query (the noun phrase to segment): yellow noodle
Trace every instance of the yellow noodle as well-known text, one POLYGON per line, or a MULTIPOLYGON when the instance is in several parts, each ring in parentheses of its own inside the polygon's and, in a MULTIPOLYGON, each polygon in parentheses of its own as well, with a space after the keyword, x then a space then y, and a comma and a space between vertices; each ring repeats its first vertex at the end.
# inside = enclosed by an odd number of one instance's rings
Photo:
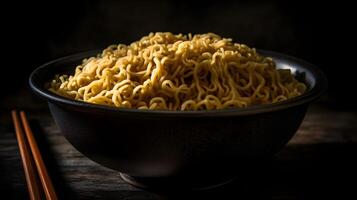
POLYGON ((254 48, 250 48, 243 44, 233 43, 231 39, 223 38, 213 33, 190 35, 163 33, 152 33, 129 45, 112 45, 107 48, 98 56, 84 59, 81 65, 77 66, 73 75, 56 75, 50 83, 49 90, 65 97, 92 103, 118 107, 145 109, 176 110, 198 110, 221 109, 235 107, 246 107, 252 105, 273 103, 286 100, 303 94, 306 90, 306 85, 296 80, 289 70, 276 69, 274 61, 270 58, 259 55, 254 48))

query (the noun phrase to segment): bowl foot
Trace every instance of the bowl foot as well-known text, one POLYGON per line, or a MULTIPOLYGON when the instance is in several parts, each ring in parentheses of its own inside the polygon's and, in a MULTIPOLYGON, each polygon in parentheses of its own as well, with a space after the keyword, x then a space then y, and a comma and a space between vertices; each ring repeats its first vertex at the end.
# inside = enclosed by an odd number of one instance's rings
POLYGON ((235 180, 237 176, 223 177, 218 178, 214 177, 209 177, 193 180, 189 178, 172 178, 164 177, 160 178, 142 177, 135 177, 124 173, 120 173, 120 177, 126 182, 135 187, 146 190, 156 192, 161 192, 180 191, 184 190, 189 191, 194 191, 207 190, 219 187, 227 184, 235 180))

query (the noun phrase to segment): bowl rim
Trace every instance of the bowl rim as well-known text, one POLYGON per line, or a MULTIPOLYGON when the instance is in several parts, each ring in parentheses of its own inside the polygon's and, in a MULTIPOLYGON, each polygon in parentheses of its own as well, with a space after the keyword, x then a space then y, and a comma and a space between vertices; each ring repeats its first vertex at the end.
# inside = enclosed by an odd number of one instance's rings
POLYGON ((206 117, 229 116, 239 116, 256 114, 276 111, 309 103, 322 95, 327 89, 327 78, 320 68, 301 59, 288 55, 272 51, 258 49, 257 52, 266 56, 284 59, 300 65, 305 69, 311 72, 315 80, 315 86, 300 96, 285 100, 280 102, 268 104, 254 105, 243 108, 215 109, 213 110, 185 111, 157 110, 153 110, 129 108, 122 108, 96 104, 70 99, 51 92, 36 84, 36 76, 41 71, 53 65, 53 64, 80 57, 87 55, 91 55, 94 56, 102 51, 97 50, 87 51, 59 58, 44 64, 35 69, 30 75, 29 80, 29 84, 34 93, 47 100, 47 101, 59 105, 75 107, 82 112, 91 112, 95 111, 99 114, 116 113, 134 115, 169 117, 206 117))

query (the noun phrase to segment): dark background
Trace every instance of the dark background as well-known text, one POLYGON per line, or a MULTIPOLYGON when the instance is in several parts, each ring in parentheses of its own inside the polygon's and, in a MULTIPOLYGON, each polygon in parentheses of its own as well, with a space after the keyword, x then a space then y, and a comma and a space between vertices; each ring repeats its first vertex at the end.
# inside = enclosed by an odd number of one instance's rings
POLYGON ((214 32, 225 37, 231 37, 237 42, 247 44, 252 47, 276 51, 292 55, 306 60, 318 66, 327 74, 329 81, 329 87, 328 94, 324 98, 329 105, 341 108, 356 108, 354 101, 352 88, 354 84, 355 76, 353 72, 356 64, 352 41, 355 37, 353 30, 355 25, 353 19, 353 6, 341 1, 335 1, 319 3, 305 0, 293 1, 280 0, 268 1, 259 0, 249 1, 141 1, 134 0, 118 1, 113 0, 93 1, 64 1, 56 0, 41 2, 30 1, 22 2, 14 2, 3 7, 6 12, 2 13, 2 18, 4 23, 2 49, 5 53, 2 57, 3 63, 1 67, 2 77, 0 81, 3 91, 0 105, 5 109, 16 106, 26 108, 26 104, 12 99, 17 96, 22 96, 30 101, 33 97, 27 86, 27 79, 29 74, 33 69, 50 60, 82 51, 104 48, 112 43, 123 43, 128 44, 151 32, 162 31, 169 31, 175 33, 199 33, 214 32))
MULTIPOLYGON (((13 108, 29 110, 40 107, 31 104, 39 104, 48 112, 46 104, 33 95, 27 85, 28 76, 32 70, 44 63, 60 57, 87 50, 102 49, 113 43, 123 43, 128 44, 151 32, 168 31, 175 33, 199 33, 214 32, 225 37, 231 37, 237 42, 261 49, 266 49, 293 55, 319 66, 328 75, 329 85, 328 91, 316 104, 323 104, 322 108, 330 111, 326 125, 317 123, 324 133, 330 131, 332 137, 327 144, 293 146, 287 149, 287 163, 277 163, 272 176, 280 191, 293 188, 316 195, 317 199, 321 197, 330 197, 331 193, 344 196, 350 195, 344 191, 351 191, 355 197, 354 183, 356 175, 355 159, 357 150, 355 140, 356 126, 349 111, 357 110, 355 99, 356 75, 355 30, 356 7, 345 1, 279 0, 267 1, 261 0, 225 1, 221 0, 209 1, 173 1, 104 0, 100 1, 83 1, 54 0, 45 2, 29 1, 14 1, 1 3, 1 37, 0 94, 0 135, 13 130, 8 111, 13 108), (335 138, 341 138, 350 142, 339 143, 335 138), (332 117, 336 112, 336 120, 332 117), (341 113, 346 114, 339 117, 341 113)), ((0 190, 6 191, 13 182, 17 187, 25 182, 19 157, 6 154, 11 162, 17 164, 18 168, 7 168, 9 163, 4 164, 5 171, 0 158, 0 186, 0 190), (12 180, 14 174, 20 178, 12 180)), ((20 195, 27 195, 26 187, 22 185, 20 195)), ((286 198, 282 197, 276 199, 308 199, 303 196, 298 198, 286 198)), ((257 183, 251 181, 254 195, 257 183)), ((304 130, 312 135, 316 129, 304 130)), ((0 146, 3 155, 8 151, 0 146)), ((9 140, 1 140, 3 145, 9 140)), ((13 143, 16 136, 11 135, 13 143)), ((52 156, 45 150, 47 157, 52 156)), ((305 141, 313 140, 317 138, 309 138, 305 141)), ((263 187, 265 182, 257 184, 263 187)), ((16 194, 20 190, 13 190, 16 194)), ((334 199, 348 199, 339 197, 334 199)))

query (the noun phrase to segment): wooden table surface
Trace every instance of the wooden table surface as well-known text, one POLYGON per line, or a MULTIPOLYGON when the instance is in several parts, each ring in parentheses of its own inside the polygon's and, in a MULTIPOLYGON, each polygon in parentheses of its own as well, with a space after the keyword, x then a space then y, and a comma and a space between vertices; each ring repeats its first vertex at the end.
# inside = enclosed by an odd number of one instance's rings
MULTIPOLYGON (((323 198, 350 199, 352 194, 356 200, 357 184, 357 166, 355 162, 357 158, 357 114, 351 111, 343 111, 335 110, 319 105, 312 105, 297 133, 284 149, 271 160, 255 168, 253 173, 247 175, 246 179, 239 179, 227 185, 214 190, 192 193, 182 192, 166 195, 153 194, 133 187, 121 180, 118 172, 101 166, 86 158, 70 145, 61 134, 48 111, 44 108, 40 111, 31 110, 27 112, 32 127, 59 196, 63 199, 165 199, 173 198, 182 199, 264 199, 319 199, 323 198)), ((3 113, 1 118, 0 131, 0 188, 1 194, 9 194, 8 199, 27 199, 27 190, 22 165, 14 132, 10 119, 10 112, 3 113)))

